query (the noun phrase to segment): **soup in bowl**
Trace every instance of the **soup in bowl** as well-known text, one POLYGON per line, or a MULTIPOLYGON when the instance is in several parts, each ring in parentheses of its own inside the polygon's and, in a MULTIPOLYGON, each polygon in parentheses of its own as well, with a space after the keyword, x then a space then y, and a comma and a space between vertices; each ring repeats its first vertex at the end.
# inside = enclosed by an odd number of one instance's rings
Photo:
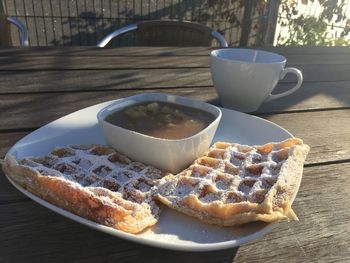
POLYGON ((167 170, 173 173, 177 173, 185 168, 208 149, 214 136, 222 115, 220 109, 207 103, 191 99, 173 95, 158 93, 146 93, 118 100, 100 111, 97 116, 98 120, 107 143, 111 147, 135 160, 167 170))

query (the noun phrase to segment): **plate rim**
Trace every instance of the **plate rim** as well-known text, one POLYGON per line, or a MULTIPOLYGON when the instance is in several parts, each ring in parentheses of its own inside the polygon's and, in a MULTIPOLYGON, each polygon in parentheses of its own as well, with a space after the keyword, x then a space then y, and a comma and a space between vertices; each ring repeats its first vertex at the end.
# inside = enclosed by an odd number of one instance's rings
MULTIPOLYGON (((226 241, 202 244, 197 243, 191 244, 169 243, 159 240, 154 240, 145 238, 136 234, 131 234, 100 224, 77 215, 52 204, 28 191, 23 187, 19 185, 6 175, 5 176, 7 179, 15 188, 38 204, 58 214, 76 222, 111 235, 134 242, 145 245, 179 251, 196 252, 222 250, 239 246, 250 242, 270 232, 278 223, 278 222, 267 223, 262 229, 240 238, 226 241)), ((15 150, 16 146, 22 142, 28 137, 34 133, 51 125, 55 122, 63 119, 67 117, 92 108, 101 108, 124 98, 119 98, 121 99, 112 100, 100 103, 87 107, 78 110, 63 116, 31 132, 16 142, 8 151, 5 156, 5 157, 15 150)), ((288 130, 273 122, 256 116, 233 110, 220 107, 223 115, 233 112, 247 118, 253 117, 258 119, 283 131, 287 135, 285 136, 294 137, 288 130)), ((292 198, 292 204, 299 190, 301 179, 297 186, 297 190, 292 198)))
POLYGON ((131 234, 100 224, 77 215, 52 204, 28 191, 13 181, 12 179, 5 175, 9 182, 18 190, 36 203, 66 218, 95 230, 98 230, 110 235, 123 239, 144 245, 177 251, 194 252, 217 251, 240 246, 240 245, 248 243, 270 232, 277 224, 277 222, 267 223, 265 227, 258 231, 239 239, 226 241, 207 244, 184 244, 186 245, 169 243, 138 237, 137 234, 131 234))

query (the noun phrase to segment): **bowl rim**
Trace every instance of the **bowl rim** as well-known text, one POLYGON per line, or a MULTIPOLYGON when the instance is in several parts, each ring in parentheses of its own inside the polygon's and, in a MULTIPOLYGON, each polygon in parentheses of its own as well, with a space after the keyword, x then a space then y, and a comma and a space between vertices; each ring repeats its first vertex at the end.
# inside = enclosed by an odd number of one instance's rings
POLYGON ((210 104, 205 102, 181 96, 171 94, 163 93, 158 93, 150 92, 148 93, 143 93, 123 98, 118 99, 113 103, 101 109, 97 114, 97 118, 100 126, 106 125, 110 127, 119 129, 125 132, 128 132, 135 135, 158 141, 171 142, 180 142, 189 140, 206 132, 213 126, 220 121, 222 116, 222 112, 219 107, 210 104), (126 104, 124 107, 142 103, 149 101, 155 101, 166 102, 176 104, 206 111, 213 114, 215 118, 209 125, 197 133, 191 136, 179 139, 168 139, 155 137, 148 135, 135 131, 124 128, 106 121, 105 118, 110 114, 121 109, 124 106, 118 107, 115 106, 122 104, 126 104), (171 98, 182 100, 181 101, 185 103, 180 103, 177 101, 168 101, 164 98, 171 98), (112 108, 116 108, 108 114, 105 113, 112 108), (191 103, 202 105, 202 109, 191 103), (210 108, 211 111, 206 110, 203 108, 210 108), (132 103, 127 104, 128 100, 132 103), (136 99, 142 99, 140 100, 134 100, 136 99), (163 98, 162 100, 158 98, 163 98))

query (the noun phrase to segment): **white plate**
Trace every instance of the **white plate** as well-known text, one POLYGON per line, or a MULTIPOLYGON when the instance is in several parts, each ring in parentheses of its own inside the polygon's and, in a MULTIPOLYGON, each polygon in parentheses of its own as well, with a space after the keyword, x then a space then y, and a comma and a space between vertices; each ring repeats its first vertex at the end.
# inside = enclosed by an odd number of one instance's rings
MULTIPOLYGON (((275 224, 270 224, 259 222, 247 224, 239 227, 228 227, 222 228, 202 223, 197 220, 166 208, 163 211, 158 222, 155 227, 137 235, 125 233, 90 221, 59 208, 33 195, 10 180, 17 189, 38 203, 62 215, 80 223, 115 236, 140 243, 163 248, 187 251, 204 251, 224 249, 241 245, 257 238, 270 231, 275 224)), ((50 152, 54 147, 72 144, 83 144, 96 143, 105 144, 96 116, 97 112, 115 101, 110 101, 77 111, 48 124, 28 135, 19 141, 10 149, 9 153, 19 158, 44 155, 50 152)), ((289 132, 275 124, 257 117, 226 109, 222 109, 223 114, 219 127, 213 141, 223 141, 236 142, 244 144, 261 144, 266 142, 283 140, 292 136, 289 132)))

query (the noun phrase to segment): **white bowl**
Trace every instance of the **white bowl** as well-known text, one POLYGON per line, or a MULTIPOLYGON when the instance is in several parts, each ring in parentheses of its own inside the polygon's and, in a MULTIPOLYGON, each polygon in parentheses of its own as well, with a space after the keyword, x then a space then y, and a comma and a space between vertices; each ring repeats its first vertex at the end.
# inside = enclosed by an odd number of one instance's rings
POLYGON ((100 111, 97 116, 100 125, 104 136, 109 146, 135 160, 175 173, 179 172, 185 168, 206 151, 208 150, 214 136, 222 115, 221 110, 214 106, 207 103, 173 95, 158 93, 146 93, 118 100, 100 111), (188 138, 171 140, 167 139, 158 138, 146 135, 120 127, 105 121, 106 117, 115 112, 132 105, 150 101, 167 102, 190 107, 202 110, 213 114, 215 117, 214 121, 198 133, 188 138))

